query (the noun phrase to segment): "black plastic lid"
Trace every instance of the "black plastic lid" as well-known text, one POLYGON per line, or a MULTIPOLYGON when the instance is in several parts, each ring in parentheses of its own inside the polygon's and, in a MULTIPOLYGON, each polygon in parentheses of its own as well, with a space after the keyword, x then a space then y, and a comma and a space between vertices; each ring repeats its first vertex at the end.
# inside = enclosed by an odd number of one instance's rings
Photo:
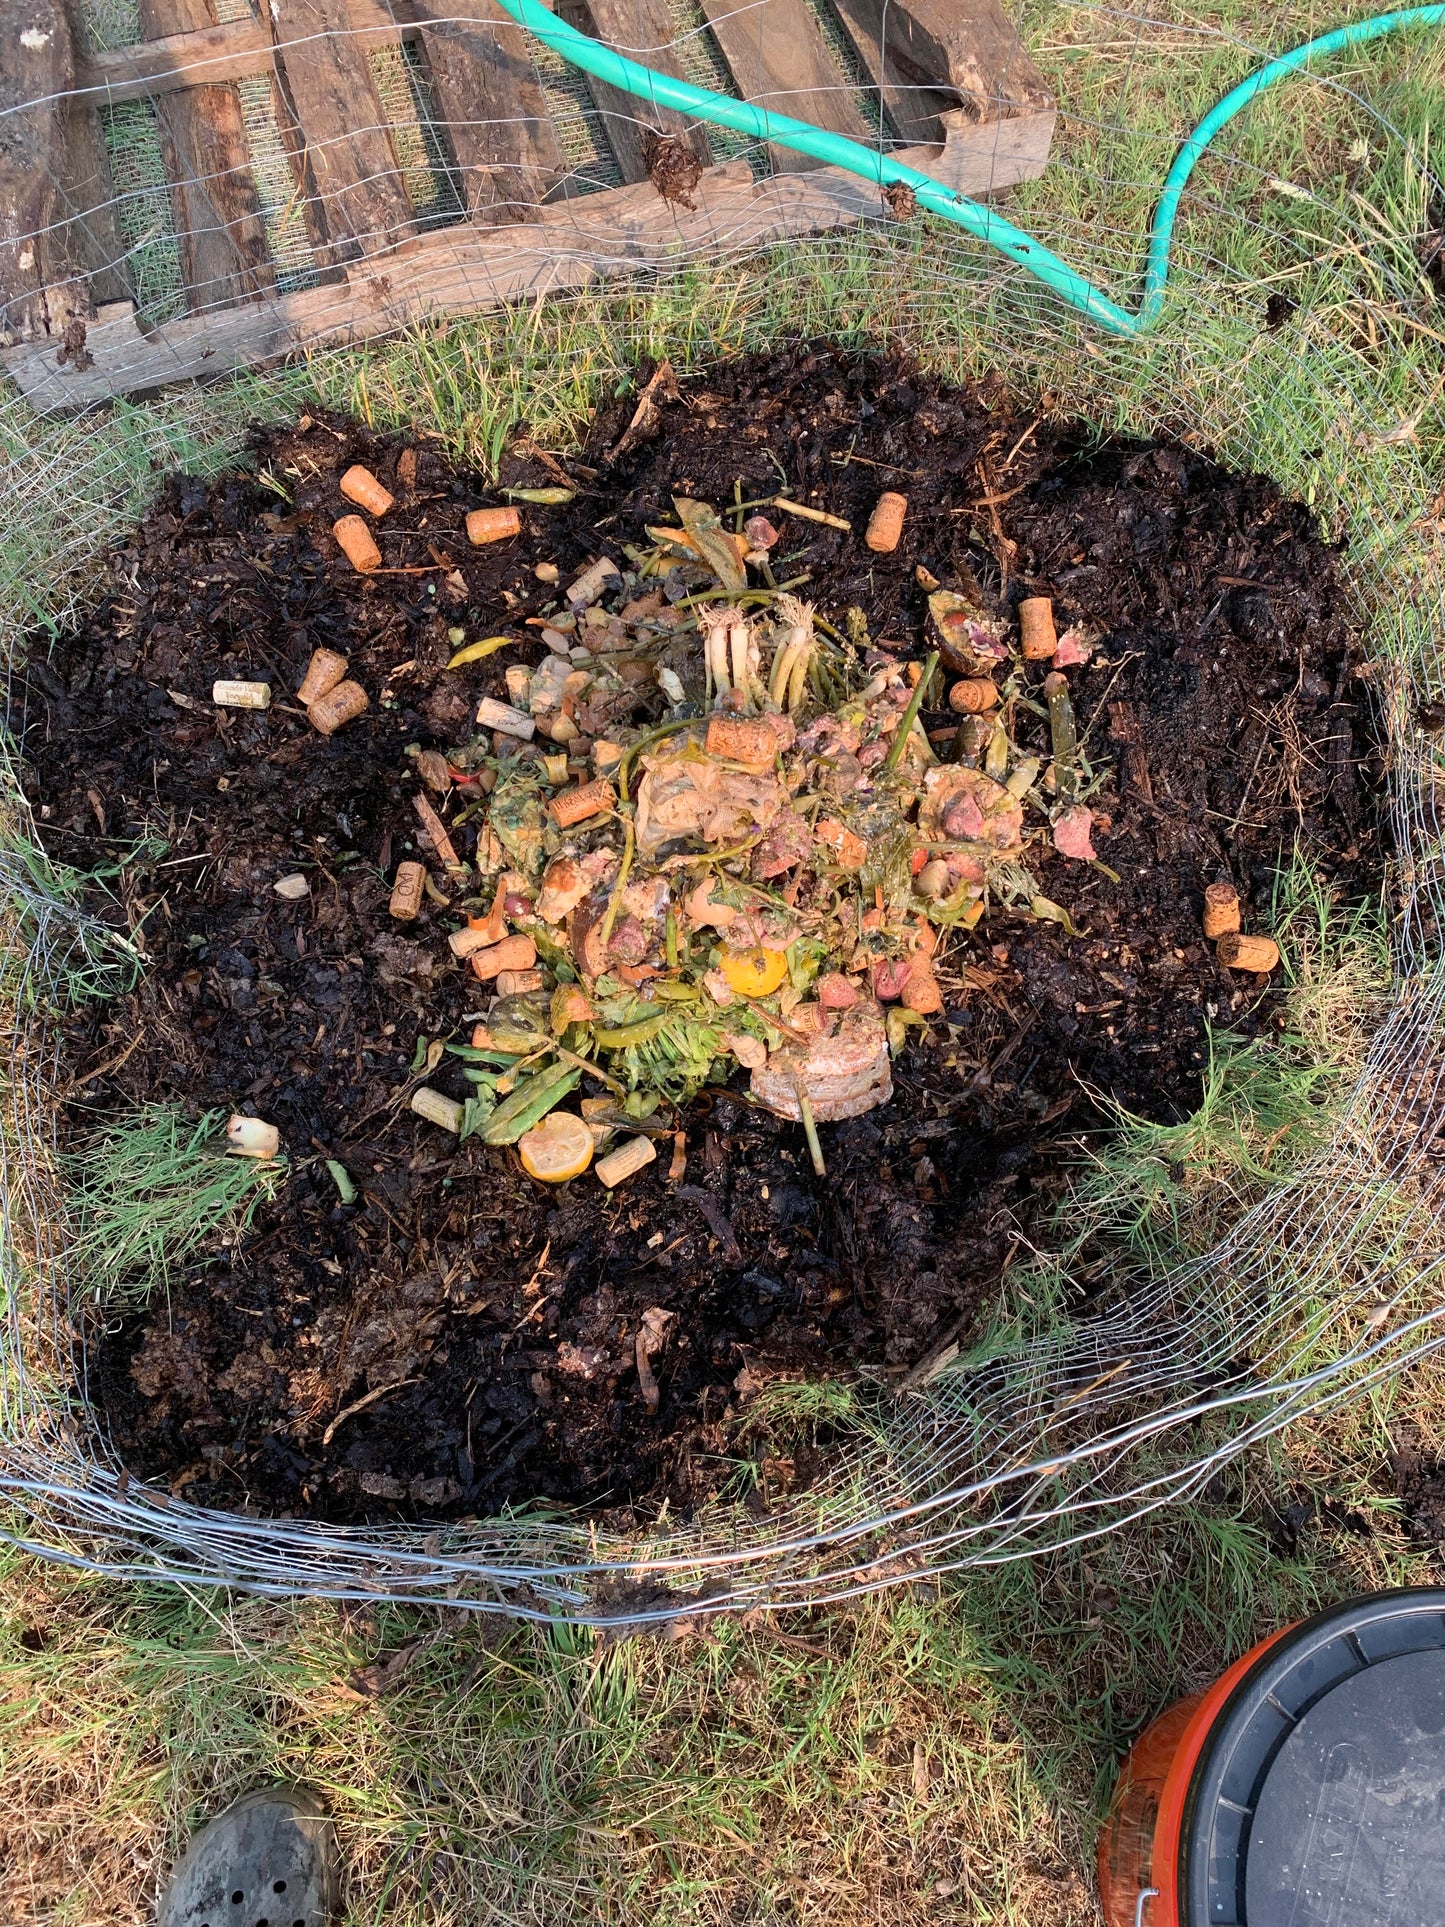
POLYGON ((1294 1629, 1262 1655, 1231 1695, 1207 1740, 1189 1789, 1181 1851, 1179 1913, 1186 1927, 1440 1927, 1445 1921, 1445 1588, 1419 1588, 1370 1595, 1327 1610, 1294 1629))

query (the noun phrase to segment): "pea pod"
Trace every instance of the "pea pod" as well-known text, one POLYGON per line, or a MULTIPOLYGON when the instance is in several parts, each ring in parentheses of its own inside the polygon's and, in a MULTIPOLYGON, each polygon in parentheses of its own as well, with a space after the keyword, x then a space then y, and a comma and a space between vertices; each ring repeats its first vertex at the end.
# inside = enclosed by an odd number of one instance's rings
POLYGON ((537 1123, 580 1083, 581 1071, 568 1064, 556 1064, 527 1078, 491 1113, 480 1133, 485 1144, 495 1146, 514 1143, 537 1123))
MULTIPOLYGON (((465 1063, 492 1066, 502 1071, 512 1068, 523 1051, 482 1050, 468 1045, 449 1044, 446 1049, 465 1063)), ((529 1034, 528 1043, 533 1044, 536 1039, 529 1034)))
POLYGON ((451 670, 483 659, 511 645, 515 639, 502 635, 495 635, 470 643, 453 654, 447 664, 447 669, 451 670))
POLYGON ((697 985, 684 981, 670 981, 666 979, 654 980, 651 987, 654 995, 659 1001, 676 1003, 695 1002, 700 1000, 702 993, 697 985))
POLYGON ((1076 722, 1070 699, 1067 679, 1057 671, 1045 676, 1043 687, 1048 704, 1056 793, 1062 801, 1071 801, 1076 794, 1078 785, 1076 722))
POLYGON ((1070 937, 1078 937, 1085 934, 1074 923, 1066 909, 1042 895, 1035 895, 1030 902, 1030 913, 1035 919, 1059 924, 1070 937))
POLYGON ((594 1031, 595 1042, 600 1048, 619 1049, 646 1042, 657 1036, 667 1022, 667 1013, 663 1012, 637 1023, 614 1029, 598 1029, 594 1031))
POLYGON ((576 490, 557 486, 530 488, 508 488, 500 491, 511 499, 539 506, 564 506, 576 498, 576 490))

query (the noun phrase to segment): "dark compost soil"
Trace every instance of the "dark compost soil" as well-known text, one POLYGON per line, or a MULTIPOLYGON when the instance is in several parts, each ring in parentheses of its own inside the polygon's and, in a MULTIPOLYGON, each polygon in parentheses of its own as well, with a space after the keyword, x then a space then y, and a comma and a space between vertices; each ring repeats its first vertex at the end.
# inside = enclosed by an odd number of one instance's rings
MULTIPOLYGON (((65 1036, 73 1130, 145 1101, 251 1109, 279 1124, 291 1161, 283 1191, 247 1234, 92 1346, 88 1382, 128 1466, 199 1502, 342 1520, 482 1514, 526 1502, 682 1512, 715 1490, 737 1448, 734 1417, 757 1385, 873 1365, 899 1376, 968 1323, 1109 1096, 1156 1119, 1182 1116, 1197 1103, 1208 1019, 1246 1035, 1274 1021, 1277 991, 1222 970, 1199 932, 1203 886, 1227 875, 1262 929, 1280 856, 1299 838, 1316 869, 1345 883, 1377 862, 1367 733, 1336 562, 1305 509, 1185 448, 1109 441, 1023 411, 987 387, 948 390, 901 364, 802 348, 717 368, 662 408, 654 434, 608 465, 634 398, 601 411, 579 459, 560 458, 584 490, 569 507, 525 509, 521 539, 477 551, 461 534, 465 511, 503 498, 422 441, 409 443, 322 418, 257 433, 249 472, 210 482, 177 476, 112 567, 111 587, 77 634, 32 663, 25 693, 26 780, 52 854, 83 870, 111 863, 149 836, 165 843, 111 885, 143 932, 149 969, 132 995, 72 1017, 65 1036), (674 491, 726 506, 738 481, 745 499, 782 491, 853 520, 853 536, 789 518, 777 556, 835 623, 860 604, 875 640, 921 654, 927 605, 916 564, 950 584, 965 563, 1000 608, 1039 592, 1105 637, 1090 666, 1069 673, 1091 756, 1114 767, 1095 808, 1098 850, 1122 882, 1050 854, 1042 885, 1088 932, 991 914, 943 969, 948 1019, 899 1060, 892 1106, 824 1132, 830 1177, 814 1180, 800 1131, 719 1090, 689 1109, 687 1178, 670 1185, 667 1155, 612 1195, 588 1175, 559 1193, 527 1179, 514 1152, 449 1141, 404 1108, 417 1037, 459 1036, 478 989, 449 958, 437 909, 400 940, 386 913, 390 873, 410 844, 415 777, 403 747, 464 741, 480 694, 505 696, 504 669, 545 653, 533 642, 446 676, 448 624, 515 632, 556 593, 532 574, 546 560, 568 573, 667 516, 674 491), (398 495, 380 535, 388 574, 360 577, 336 553, 337 476, 360 459, 398 495), (363 720, 326 741, 284 699, 320 644, 343 651, 375 700, 363 720), (679 1313, 657 1363, 662 1409, 648 1416, 632 1362, 638 1319, 654 1304, 679 1313), (882 487, 911 498, 901 547, 873 557, 857 536, 882 487), (265 716, 214 710, 216 677, 270 679, 279 699, 265 716), (299 906, 274 895, 275 878, 302 868, 313 888, 299 906), (340 1206, 324 1158, 345 1163, 362 1195, 340 1206)), ((545 487, 557 474, 524 439, 503 459, 502 483, 545 487)), ((770 1495, 810 1473, 803 1453, 768 1468, 770 1495)))

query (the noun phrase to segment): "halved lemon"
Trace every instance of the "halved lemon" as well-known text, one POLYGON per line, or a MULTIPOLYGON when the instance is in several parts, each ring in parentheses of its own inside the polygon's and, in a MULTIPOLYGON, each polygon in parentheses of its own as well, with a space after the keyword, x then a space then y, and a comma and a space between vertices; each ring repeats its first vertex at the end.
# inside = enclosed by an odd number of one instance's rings
POLYGON ((558 1110, 550 1113, 518 1140, 518 1148, 524 1168, 530 1176, 546 1183, 562 1183, 587 1170, 593 1158, 594 1140, 588 1125, 574 1113, 558 1110))
POLYGON ((746 996, 756 998, 767 995, 778 988, 789 974, 784 952, 759 947, 742 951, 726 951, 719 966, 730 988, 746 996))

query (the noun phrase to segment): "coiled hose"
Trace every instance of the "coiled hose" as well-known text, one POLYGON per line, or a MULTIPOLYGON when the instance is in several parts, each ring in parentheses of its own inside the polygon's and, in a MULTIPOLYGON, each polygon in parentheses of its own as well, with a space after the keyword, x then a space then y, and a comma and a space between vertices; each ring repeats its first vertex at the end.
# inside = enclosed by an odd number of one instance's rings
POLYGON ((557 18, 540 0, 498 0, 509 15, 562 58, 610 86, 681 114, 809 155, 883 187, 900 184, 912 189, 919 207, 950 222, 1019 263, 1069 304, 1116 335, 1137 336, 1150 328, 1162 312, 1174 226, 1182 193, 1196 164, 1219 131, 1262 92, 1306 67, 1312 61, 1412 26, 1436 26, 1445 21, 1445 3, 1406 8, 1355 22, 1313 39, 1262 66, 1228 93, 1199 123, 1180 148, 1166 176, 1151 224, 1142 301, 1137 315, 1129 313, 1056 254, 992 208, 957 193, 920 172, 843 136, 648 68, 616 52, 557 18))

